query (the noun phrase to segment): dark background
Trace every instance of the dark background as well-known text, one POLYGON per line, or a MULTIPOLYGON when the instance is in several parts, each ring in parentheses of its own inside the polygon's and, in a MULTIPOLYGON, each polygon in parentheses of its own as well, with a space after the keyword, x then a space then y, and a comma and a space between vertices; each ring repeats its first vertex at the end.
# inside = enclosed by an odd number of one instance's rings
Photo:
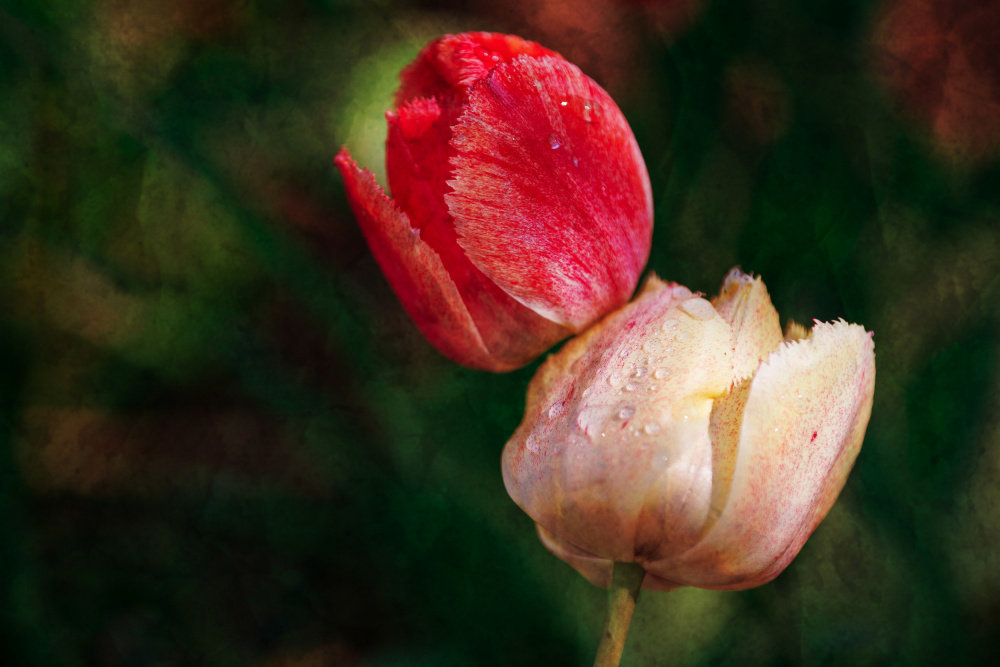
POLYGON ((875 331, 878 373, 873 414, 861 455, 838 503, 789 568, 770 585, 739 593, 692 590, 642 595, 622 665, 956 664, 986 662, 1000 623, 1000 383, 998 351, 1000 242, 1000 3, 991 1, 721 0, 657 2, 318 0, 2 0, 0 10, 0 651, 9 665, 258 665, 590 665, 600 630, 605 596, 538 544, 531 521, 507 498, 498 468, 501 448, 520 420, 526 386, 538 364, 502 376, 468 371, 443 360, 416 332, 387 286, 354 224, 331 158, 343 143, 381 178, 384 119, 399 70, 427 40, 446 32, 483 29, 518 33, 560 51, 609 90, 630 121, 647 161, 657 207, 650 271, 712 295, 733 264, 762 275, 784 320, 846 318, 875 331))

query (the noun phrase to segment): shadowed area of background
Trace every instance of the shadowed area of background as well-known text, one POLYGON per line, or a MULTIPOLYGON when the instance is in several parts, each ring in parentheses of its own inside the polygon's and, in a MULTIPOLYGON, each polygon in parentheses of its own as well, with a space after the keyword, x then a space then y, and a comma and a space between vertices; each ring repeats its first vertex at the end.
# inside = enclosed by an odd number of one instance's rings
POLYGON ((783 321, 846 318, 875 331, 878 372, 874 410, 864 447, 840 500, 786 572, 767 586, 738 594, 687 590, 641 597, 622 665, 951 664, 985 661, 1000 622, 1000 290, 1000 3, 987 0, 739 0, 436 2, 413 0, 1 0, 0 22, 0 652, 18 666, 589 665, 601 627, 605 595, 540 546, 531 521, 507 498, 499 472, 500 450, 521 419, 525 390, 537 364, 500 376, 464 370, 441 358, 416 332, 380 274, 349 212, 332 157, 343 143, 382 179, 385 120, 398 72, 432 36, 471 29, 513 32, 558 50, 610 91, 631 123, 649 167, 657 209, 650 271, 712 295, 733 264, 763 276, 783 321))

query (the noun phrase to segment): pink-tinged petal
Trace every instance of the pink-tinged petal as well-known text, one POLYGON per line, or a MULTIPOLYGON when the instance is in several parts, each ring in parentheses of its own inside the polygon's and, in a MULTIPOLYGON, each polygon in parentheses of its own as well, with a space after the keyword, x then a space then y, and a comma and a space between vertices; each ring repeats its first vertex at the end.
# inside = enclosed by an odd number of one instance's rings
POLYGON ((496 360, 495 368, 517 368, 533 360, 552 345, 570 334, 567 329, 538 315, 509 296, 475 267, 458 244, 454 224, 443 200, 451 168, 447 157, 455 152, 448 144, 451 110, 441 107, 436 100, 424 98, 411 101, 389 116, 386 159, 387 172, 394 199, 399 209, 407 213, 413 226, 419 230, 421 239, 435 251, 452 279, 487 349, 496 360))
POLYGON ((470 89, 468 102, 458 124, 453 128, 454 178, 448 182, 455 192, 444 195, 459 234, 459 242, 475 266, 511 296, 541 316, 581 332, 603 314, 629 300, 649 253, 652 229, 652 195, 644 162, 626 120, 605 91, 570 63, 551 57, 519 57, 496 67, 470 89))
POLYGON ((411 64, 400 73, 401 84, 395 98, 397 107, 412 99, 422 97, 434 97, 449 98, 455 95, 459 97, 474 82, 486 76, 489 70, 501 63, 505 63, 520 55, 531 57, 548 56, 562 58, 559 54, 536 43, 515 36, 498 33, 472 32, 455 35, 446 35, 428 44, 411 64))
MULTIPOLYGON (((875 378, 874 349, 870 334, 861 327, 840 322, 829 324, 817 323, 809 340, 784 344, 764 363, 750 382, 739 425, 740 443, 729 499, 717 522, 697 546, 678 558, 657 563, 654 572, 662 572, 682 583, 712 589, 745 589, 768 582, 784 569, 831 507, 843 485, 859 451, 871 411, 875 378)), ((737 406, 728 406, 733 419, 740 411, 737 406)))
POLYGON ((359 168, 345 147, 333 161, 342 174, 349 202, 365 237, 379 265, 407 312, 427 339, 441 352, 458 363, 474 368, 496 370, 497 362, 487 349, 448 272, 433 249, 421 239, 418 231, 411 226, 406 214, 400 212, 377 184, 372 173, 359 168))
POLYGON ((663 551, 674 553, 695 543, 708 514, 711 485, 711 444, 707 433, 712 400, 727 391, 731 381, 731 329, 705 300, 693 296, 686 288, 665 284, 653 276, 636 300, 607 317, 547 360, 530 385, 525 418, 502 454, 502 468, 506 487, 513 500, 558 542, 610 561, 645 560, 663 551))
MULTIPOLYGON (((541 526, 536 524, 536 531, 542 544, 553 554, 571 566, 591 583, 602 588, 609 588, 612 582, 613 568, 613 561, 596 556, 569 543, 563 541, 549 533, 541 526)), ((666 591, 674 590, 683 586, 647 572, 642 584, 642 590, 666 591)))
POLYGON ((734 379, 738 381, 750 376, 769 355, 778 348, 783 339, 778 313, 773 306, 762 280, 734 268, 726 277, 717 297, 712 300, 713 305, 722 317, 732 326, 735 340, 734 360, 734 379))
POLYGON ((604 588, 610 587, 612 579, 613 564, 611 560, 601 558, 563 541, 547 532, 542 526, 536 524, 536 530, 539 538, 543 545, 552 553, 574 568, 594 585, 604 588))

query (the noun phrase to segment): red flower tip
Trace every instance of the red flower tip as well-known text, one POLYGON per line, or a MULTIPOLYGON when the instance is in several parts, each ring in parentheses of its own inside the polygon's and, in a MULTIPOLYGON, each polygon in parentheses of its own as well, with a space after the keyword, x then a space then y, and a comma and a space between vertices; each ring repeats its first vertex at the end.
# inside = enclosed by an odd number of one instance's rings
POLYGON ((401 85, 396 95, 397 107, 408 100, 419 97, 448 96, 462 92, 478 80, 484 78, 490 70, 521 55, 532 57, 549 56, 561 58, 559 54, 536 43, 511 35, 482 32, 472 32, 455 35, 446 35, 428 44, 411 64, 402 70, 400 77, 401 85))

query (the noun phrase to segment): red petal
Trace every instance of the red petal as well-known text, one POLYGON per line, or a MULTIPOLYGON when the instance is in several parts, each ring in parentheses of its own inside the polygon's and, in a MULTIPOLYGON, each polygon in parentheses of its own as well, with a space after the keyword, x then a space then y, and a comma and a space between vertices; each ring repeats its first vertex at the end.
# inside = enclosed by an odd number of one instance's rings
POLYGON ((478 369, 496 370, 496 361, 489 353, 447 270, 439 257, 411 226, 406 215, 398 210, 377 184, 371 172, 359 168, 345 147, 334 160, 344 179, 349 202, 374 256, 405 309, 427 339, 446 356, 463 365, 478 369))
POLYGON ((454 193, 445 196, 464 248, 475 266, 513 297, 542 316, 579 331, 630 298, 649 253, 652 229, 652 196, 645 165, 628 124, 607 93, 573 65, 557 58, 519 58, 496 68, 470 90, 467 107, 453 131, 454 193))
MULTIPOLYGON (((414 226, 420 229, 425 241, 430 236, 454 237, 453 224, 443 198, 452 169, 449 160, 454 151, 448 144, 455 115, 442 108, 435 98, 419 98, 404 105, 394 114, 388 114, 388 132, 386 144, 386 165, 388 178, 393 197, 400 209, 408 213, 414 226)), ((448 258, 444 258, 445 264, 449 264, 448 258)))
POLYGON ((407 101, 419 97, 444 97, 461 93, 474 82, 486 76, 490 69, 502 63, 508 62, 520 54, 532 57, 551 56, 561 58, 558 54, 534 42, 524 40, 516 36, 497 33, 473 32, 454 35, 446 35, 428 44, 411 64, 400 73, 401 86, 396 94, 396 106, 400 106, 407 101))
POLYGON ((388 177, 396 203, 401 210, 407 212, 414 227, 420 230, 421 237, 437 254, 453 280, 487 348, 501 366, 515 368, 528 363, 557 341, 570 334, 566 329, 540 316, 513 299, 474 267, 458 243, 453 220, 443 200, 452 167, 447 160, 455 151, 448 145, 454 114, 431 97, 410 101, 389 118, 386 159, 388 177))

